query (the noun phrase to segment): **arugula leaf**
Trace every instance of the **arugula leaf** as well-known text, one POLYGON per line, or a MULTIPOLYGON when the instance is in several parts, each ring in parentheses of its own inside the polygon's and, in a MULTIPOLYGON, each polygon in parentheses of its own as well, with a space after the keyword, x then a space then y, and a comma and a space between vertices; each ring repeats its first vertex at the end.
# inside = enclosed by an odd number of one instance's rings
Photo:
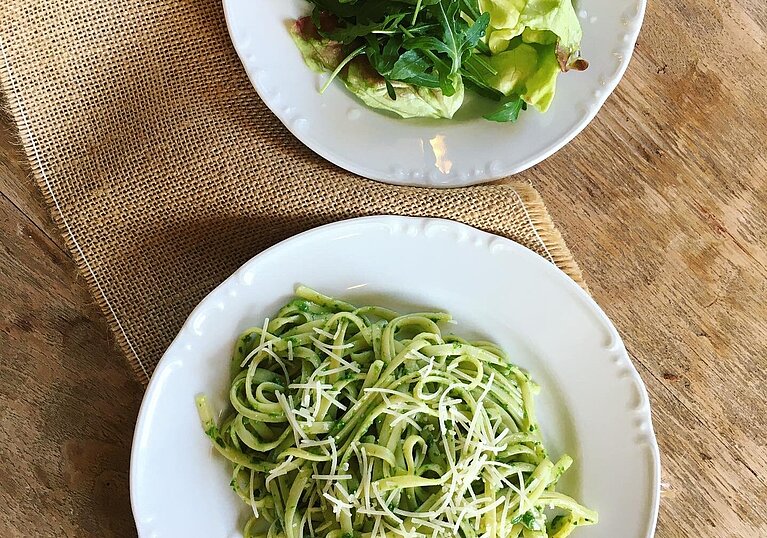
POLYGON ((395 90, 390 81, 386 80, 385 81, 386 89, 388 97, 393 100, 396 101, 397 98, 395 90))
POLYGON ((434 23, 422 23, 411 27, 407 29, 410 34, 417 35, 422 35, 439 28, 439 25, 434 23))
POLYGON ((463 38, 464 40, 461 47, 463 53, 469 52, 477 46, 480 40, 485 34, 490 21, 490 17, 489 13, 485 12, 477 18, 473 25, 465 31, 463 38))
POLYGON ((399 59, 400 54, 400 50, 402 47, 403 39, 401 35, 395 35, 390 37, 384 46, 382 50, 383 56, 388 62, 392 62, 392 67, 398 58, 399 59))
POLYGON ((442 35, 441 39, 434 36, 422 36, 406 40, 403 45, 409 49, 427 50, 447 55, 451 62, 451 74, 457 73, 461 66, 462 61, 467 60, 485 34, 490 21, 489 13, 482 13, 470 27, 457 13, 459 2, 448 0, 443 0, 434 6, 433 10, 442 27, 442 35))
POLYGON ((471 88, 476 93, 482 96, 499 102, 505 98, 504 94, 500 92, 496 89, 490 86, 479 78, 477 78, 466 72, 462 72, 462 78, 466 86, 471 88))
POLYGON ((347 25, 332 30, 319 32, 324 37, 347 45, 353 43, 356 39, 380 32, 390 31, 391 28, 396 28, 406 16, 405 12, 400 14, 388 15, 382 21, 347 25))
POLYGON ((380 42, 374 36, 367 36, 366 40, 367 44, 365 49, 365 53, 370 63, 375 70, 386 79, 399 58, 402 39, 398 36, 391 38, 382 48, 380 42))
POLYGON ((409 50, 418 50, 431 51, 451 55, 452 52, 448 45, 443 42, 439 39, 433 36, 422 36, 409 39, 403 42, 403 47, 409 50))
POLYGON ((521 111, 526 110, 527 105, 523 99, 519 96, 512 96, 509 100, 504 103, 499 109, 492 113, 482 116, 486 119, 498 122, 516 122, 521 111))
POLYGON ((442 42, 445 46, 445 50, 452 61, 452 66, 451 73, 456 73, 460 67, 460 62, 462 54, 461 45, 461 40, 458 27, 458 21, 465 22, 461 19, 456 19, 459 3, 451 0, 442 0, 433 8, 436 16, 442 26, 443 33, 442 42))
POLYGON ((475 20, 479 18, 480 14, 480 9, 479 5, 478 0, 460 0, 462 10, 466 12, 471 18, 475 20))
POLYGON ((532 508, 524 513, 517 516, 511 520, 511 524, 515 525, 520 523, 529 530, 534 531, 540 531, 544 528, 539 520, 542 516, 541 511, 535 508, 532 508))
POLYGON ((440 81, 439 77, 426 71, 432 66, 428 59, 421 53, 415 50, 408 50, 397 60, 389 74, 391 79, 431 88, 440 88, 440 81))

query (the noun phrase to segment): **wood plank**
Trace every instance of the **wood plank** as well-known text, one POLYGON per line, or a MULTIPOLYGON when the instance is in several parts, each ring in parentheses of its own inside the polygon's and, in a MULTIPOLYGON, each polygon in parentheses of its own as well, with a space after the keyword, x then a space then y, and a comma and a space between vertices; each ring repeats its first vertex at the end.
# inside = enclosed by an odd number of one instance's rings
POLYGON ((10 203, 30 219, 37 228, 46 234, 49 239, 63 252, 67 252, 62 235, 54 225, 47 211, 43 209, 45 206, 42 192, 37 188, 17 134, 16 128, 12 123, 9 116, 5 113, 7 106, 2 94, 0 95, 0 192, 4 194, 10 203))
POLYGON ((655 425, 663 454, 664 478, 672 488, 663 495, 658 536, 767 536, 767 521, 762 511, 767 502, 767 363, 767 165, 764 150, 767 145, 765 25, 749 18, 746 9, 723 9, 708 1, 695 8, 688 2, 652 2, 635 57, 625 79, 595 121, 572 144, 528 174, 543 195, 581 265, 595 297, 620 330, 648 386, 655 413, 655 425))
MULTIPOLYGON (((0 482, 0 536, 135 536, 128 495, 128 467, 133 426, 143 392, 110 339, 107 325, 82 284, 68 255, 41 230, 54 230, 42 205, 35 205, 33 190, 27 181, 28 196, 17 197, 12 204, 4 189, 0 195, 0 318, 0 460, 2 467, 0 482), (25 207, 36 216, 35 222, 19 212, 18 206, 25 207)), ((25 169, 12 161, 17 152, 8 153, 8 124, 4 122, 0 146, 0 175, 3 186, 27 180, 25 169)))

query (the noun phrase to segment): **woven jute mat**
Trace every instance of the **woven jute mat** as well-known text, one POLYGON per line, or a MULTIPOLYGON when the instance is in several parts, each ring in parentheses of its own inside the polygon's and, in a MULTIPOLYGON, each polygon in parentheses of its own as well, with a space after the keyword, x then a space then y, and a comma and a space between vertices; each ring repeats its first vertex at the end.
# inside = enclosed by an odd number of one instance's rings
POLYGON ((331 221, 372 214, 432 216, 457 220, 512 239, 548 258, 583 286, 581 274, 536 191, 527 184, 494 185, 453 190, 439 190, 393 187, 353 176, 319 158, 296 141, 262 103, 250 85, 231 46, 219 0, 110 1, 62 0, 4 0, 0 10, 0 80, 36 179, 78 265, 138 378, 144 383, 194 305, 241 264, 261 250, 296 233, 331 221))

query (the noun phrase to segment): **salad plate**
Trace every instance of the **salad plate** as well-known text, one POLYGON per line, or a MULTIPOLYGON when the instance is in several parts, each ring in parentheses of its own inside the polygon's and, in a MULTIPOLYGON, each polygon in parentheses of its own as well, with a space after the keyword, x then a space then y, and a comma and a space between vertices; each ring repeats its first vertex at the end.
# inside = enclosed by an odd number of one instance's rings
POLYGON ((451 119, 401 118, 391 113, 371 109, 336 80, 321 93, 329 74, 320 74, 308 68, 289 31, 295 20, 311 13, 310 4, 302 0, 224 0, 224 10, 231 39, 250 80, 263 101, 289 130, 303 143, 322 157, 347 170, 367 178, 394 184, 441 187, 458 187, 501 178, 520 172, 548 157, 576 136, 593 118, 620 80, 629 62, 643 19, 646 0, 578 0, 573 8, 582 29, 581 56, 590 63, 587 70, 561 73, 556 82, 556 94, 545 114, 531 108, 520 115, 516 122, 499 123, 482 118, 484 98, 467 95, 463 105, 451 119))
POLYGON ((232 474, 225 460, 213 449, 200 424, 194 398, 205 393, 214 410, 226 409, 229 383, 229 365, 234 343, 244 329, 260 323, 289 299, 301 283, 354 304, 378 304, 403 311, 442 310, 451 313, 457 324, 452 331, 470 338, 494 341, 542 386, 536 404, 543 437, 553 456, 569 453, 575 462, 557 488, 599 512, 599 524, 574 530, 573 536, 585 538, 650 538, 654 532, 659 500, 660 465, 646 390, 613 325, 592 299, 551 262, 509 240, 451 221, 432 219, 380 216, 342 221, 302 233, 257 255, 206 297, 192 313, 156 368, 141 407, 132 446, 130 481, 132 506, 139 537, 239 537, 249 510, 228 485, 232 474))

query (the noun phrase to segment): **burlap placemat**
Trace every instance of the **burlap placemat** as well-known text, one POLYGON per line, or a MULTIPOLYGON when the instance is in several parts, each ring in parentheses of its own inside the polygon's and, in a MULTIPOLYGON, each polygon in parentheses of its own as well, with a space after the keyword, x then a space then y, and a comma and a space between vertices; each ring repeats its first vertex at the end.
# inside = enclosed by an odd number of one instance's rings
POLYGON ((582 276, 536 191, 526 184, 495 185, 448 191, 392 187, 352 176, 316 156, 297 142, 264 106, 249 83, 229 41, 219 0, 92 2, 84 0, 5 0, 0 8, 0 79, 36 178, 71 251, 139 379, 146 383, 161 355, 197 302, 246 260, 264 248, 301 231, 338 219, 384 213, 440 217, 457 220, 510 238, 549 258, 583 286, 582 276))

